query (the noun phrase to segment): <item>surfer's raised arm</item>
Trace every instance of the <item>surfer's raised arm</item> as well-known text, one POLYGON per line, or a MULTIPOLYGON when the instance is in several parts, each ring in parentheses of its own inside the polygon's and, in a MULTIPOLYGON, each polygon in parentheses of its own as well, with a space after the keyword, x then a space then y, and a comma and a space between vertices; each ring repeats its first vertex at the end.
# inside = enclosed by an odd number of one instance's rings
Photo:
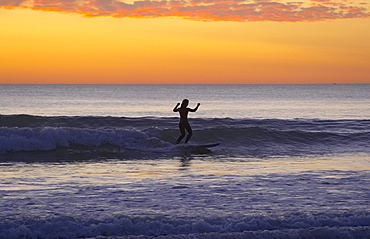
POLYGON ((189 109, 190 112, 196 112, 198 109, 200 105, 200 103, 198 103, 196 107, 193 109, 189 109))
POLYGON ((180 104, 181 103, 176 103, 178 104, 174 107, 173 112, 178 112, 178 107, 180 104))

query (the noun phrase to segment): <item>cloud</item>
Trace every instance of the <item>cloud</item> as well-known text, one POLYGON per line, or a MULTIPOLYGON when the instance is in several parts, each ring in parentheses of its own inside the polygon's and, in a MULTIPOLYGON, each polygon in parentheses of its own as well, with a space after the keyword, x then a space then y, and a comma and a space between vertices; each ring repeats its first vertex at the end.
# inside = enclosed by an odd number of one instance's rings
POLYGON ((22 0, 0 0, 0 7, 14 7, 18 6, 23 2, 25 1, 22 0))
POLYGON ((359 3, 351 2, 344 0, 305 0, 299 1, 279 0, 157 0, 159 1, 147 0, 128 1, 120 0, 0 0, 0 8, 10 8, 20 7, 38 10, 67 12, 72 13, 77 13, 89 17, 101 16, 124 17, 177 17, 195 20, 212 21, 283 21, 287 22, 316 21, 355 18, 370 18, 370 7, 364 2, 359 3))

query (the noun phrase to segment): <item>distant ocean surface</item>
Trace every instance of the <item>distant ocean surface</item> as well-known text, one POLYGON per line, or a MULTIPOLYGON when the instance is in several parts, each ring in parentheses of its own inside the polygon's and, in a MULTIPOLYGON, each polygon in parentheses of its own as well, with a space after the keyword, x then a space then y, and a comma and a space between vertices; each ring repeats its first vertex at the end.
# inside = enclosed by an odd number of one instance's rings
POLYGON ((0 85, 0 238, 370 238, 370 101, 370 85, 0 85), (201 102, 198 112, 189 113, 189 120, 194 132, 190 144, 222 143, 218 147, 197 149, 181 145, 174 145, 178 136, 178 114, 172 111, 173 107, 185 98, 189 99, 191 109, 201 102))
POLYGON ((42 116, 102 116, 125 117, 178 117, 172 111, 173 107, 184 98, 189 98, 191 106, 195 107, 198 102, 202 104, 200 110, 192 117, 199 118, 288 119, 330 119, 334 120, 345 119, 370 119, 370 112, 369 108, 370 98, 369 93, 370 85, 0 85, 0 111, 2 115, 19 114, 24 114, 42 116))

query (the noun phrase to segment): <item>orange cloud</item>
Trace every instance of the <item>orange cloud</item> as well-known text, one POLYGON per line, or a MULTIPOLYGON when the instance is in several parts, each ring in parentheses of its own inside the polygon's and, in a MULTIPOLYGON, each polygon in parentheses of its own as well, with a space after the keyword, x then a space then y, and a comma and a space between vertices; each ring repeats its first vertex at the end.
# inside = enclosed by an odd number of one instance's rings
POLYGON ((370 10, 367 3, 361 2, 349 2, 345 0, 307 0, 303 1, 251 0, 160 0, 156 1, 150 0, 137 0, 132 2, 116 0, 0 0, 0 7, 5 8, 11 8, 20 7, 38 10, 68 12, 81 14, 87 17, 103 16, 122 17, 178 17, 195 20, 212 21, 284 21, 288 22, 311 21, 317 21, 341 19, 356 18, 365 18, 370 17, 370 10))

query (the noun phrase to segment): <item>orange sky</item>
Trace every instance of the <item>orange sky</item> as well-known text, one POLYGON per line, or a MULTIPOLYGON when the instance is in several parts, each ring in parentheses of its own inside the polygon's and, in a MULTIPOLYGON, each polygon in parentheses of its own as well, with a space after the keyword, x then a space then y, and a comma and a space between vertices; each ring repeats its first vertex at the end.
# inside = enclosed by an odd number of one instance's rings
POLYGON ((92 1, 50 0, 0 0, 0 84, 22 83, 113 84, 167 83, 172 84, 190 83, 205 84, 209 83, 264 84, 370 83, 370 4, 365 0, 342 1, 321 0, 296 2, 287 0, 281 1, 257 0, 252 1, 234 0, 208 0, 134 1, 96 0, 92 1))

